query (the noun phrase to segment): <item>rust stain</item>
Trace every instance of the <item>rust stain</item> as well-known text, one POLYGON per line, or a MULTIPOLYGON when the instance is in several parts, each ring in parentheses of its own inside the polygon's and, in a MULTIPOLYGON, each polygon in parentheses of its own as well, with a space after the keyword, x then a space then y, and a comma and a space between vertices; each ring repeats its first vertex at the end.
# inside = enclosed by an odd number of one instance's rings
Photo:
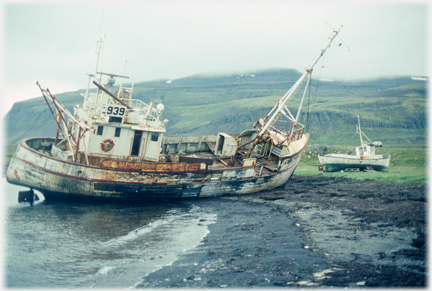
POLYGON ((173 166, 172 170, 175 171, 185 171, 186 168, 186 164, 173 164, 173 166))
POLYGON ((119 161, 121 162, 117 162, 117 167, 115 168, 121 169, 125 169, 126 167, 126 162, 119 161))
POLYGON ((178 172, 199 171, 203 171, 207 170, 207 165, 203 163, 185 164, 187 163, 143 163, 131 162, 108 160, 103 160, 100 165, 103 168, 117 170, 124 170, 133 171, 140 172, 138 171, 153 172, 178 172))
POLYGON ((142 171, 156 171, 157 164, 155 164, 143 163, 142 166, 142 171))
POLYGON ((166 172, 171 170, 172 165, 170 164, 155 164, 157 165, 156 167, 156 171, 159 172, 166 172))
POLYGON ((199 171, 200 169, 200 164, 186 164, 186 171, 199 171))
POLYGON ((142 164, 140 163, 134 163, 128 162, 126 166, 126 170, 138 171, 141 170, 142 166, 142 164))

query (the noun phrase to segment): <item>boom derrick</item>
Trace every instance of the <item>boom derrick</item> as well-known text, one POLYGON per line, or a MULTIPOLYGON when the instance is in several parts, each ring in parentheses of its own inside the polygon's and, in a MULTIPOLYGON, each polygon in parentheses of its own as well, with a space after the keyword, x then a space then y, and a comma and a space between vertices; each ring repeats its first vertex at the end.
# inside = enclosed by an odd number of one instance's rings
POLYGON ((36 82, 57 124, 57 129, 54 143, 56 147, 58 144, 59 133, 61 133, 63 137, 63 141, 65 141, 73 153, 72 157, 74 162, 76 161, 80 149, 79 147, 80 141, 87 131, 94 131, 94 128, 88 125, 86 121, 81 121, 76 119, 51 93, 48 88, 46 89, 42 88, 38 81, 36 82), (55 108, 55 114, 52 107, 49 101, 47 100, 51 101, 55 108), (75 130, 78 130, 78 133, 76 137, 74 135, 75 130), (69 117, 69 122, 66 121, 65 116, 69 117))
POLYGON ((270 138, 274 145, 273 147, 280 145, 286 146, 285 151, 282 155, 287 155, 289 146, 295 135, 303 135, 304 126, 298 123, 304 99, 311 80, 311 76, 315 65, 324 54, 340 31, 341 30, 335 31, 328 44, 320 53, 310 66, 306 68, 304 73, 279 101, 267 115, 255 122, 254 127, 255 129, 258 125, 257 134, 253 143, 246 154, 245 158, 249 158, 255 147, 259 144, 270 138), (296 94, 303 85, 307 78, 307 83, 295 118, 286 105, 291 98, 296 94), (286 119, 287 117, 289 123, 291 123, 290 130, 282 130, 278 129, 275 125, 277 118, 281 113, 286 119))

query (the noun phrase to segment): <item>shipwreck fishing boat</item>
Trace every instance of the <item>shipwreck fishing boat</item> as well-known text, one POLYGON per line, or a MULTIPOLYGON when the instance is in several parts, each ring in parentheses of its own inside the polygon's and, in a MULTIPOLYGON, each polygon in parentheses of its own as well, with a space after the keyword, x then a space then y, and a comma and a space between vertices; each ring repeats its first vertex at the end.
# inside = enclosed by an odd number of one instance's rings
POLYGON ((376 147, 382 147, 382 142, 373 142, 362 132, 360 124, 360 118, 358 115, 358 125, 355 126, 360 137, 360 146, 355 147, 356 155, 338 154, 329 154, 322 156, 318 156, 320 162, 323 166, 323 170, 327 172, 352 171, 362 171, 371 169, 377 171, 388 172, 391 156, 385 157, 376 154, 376 147), (369 141, 367 142, 363 140, 363 135, 369 141))
POLYGON ((335 31, 328 44, 293 86, 264 118, 260 118, 254 125, 254 129, 249 129, 239 134, 222 133, 196 136, 164 136, 167 120, 162 119, 164 108, 162 104, 155 105, 153 101, 147 104, 140 100, 132 98, 133 86, 114 89, 115 79, 129 77, 96 71, 96 75, 89 75, 89 85, 92 78, 98 92, 92 92, 87 88, 82 106, 75 105, 73 115, 46 89, 37 84, 57 124, 56 137, 34 137, 22 139, 8 167, 6 178, 9 183, 29 187, 28 196, 21 198, 27 201, 33 198, 33 189, 41 192, 47 200, 108 200, 135 201, 151 199, 212 197, 225 195, 250 193, 284 186, 290 178, 298 164, 309 139, 309 134, 304 132, 305 127, 298 122, 305 94, 303 94, 296 116, 289 111, 286 105, 303 85, 306 93, 314 66, 329 47, 339 31, 335 31), (107 78, 106 84, 102 84, 102 76, 107 78))

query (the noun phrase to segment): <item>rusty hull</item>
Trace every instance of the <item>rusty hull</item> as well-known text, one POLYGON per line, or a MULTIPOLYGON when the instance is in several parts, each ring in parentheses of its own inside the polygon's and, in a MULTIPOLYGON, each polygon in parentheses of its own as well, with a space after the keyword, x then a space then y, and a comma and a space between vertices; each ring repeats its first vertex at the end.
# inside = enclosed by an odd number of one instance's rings
POLYGON ((183 163, 144 163, 102 160, 100 167, 64 161, 53 157, 41 150, 36 150, 28 145, 47 142, 53 138, 29 138, 21 141, 15 154, 10 163, 6 177, 9 183, 28 187, 41 192, 47 200, 103 200, 142 201, 152 199, 185 199, 251 193, 271 189, 285 185, 294 171, 302 155, 304 148, 295 155, 281 160, 278 167, 280 171, 263 171, 261 166, 238 167, 211 169, 204 163, 187 164, 183 163))

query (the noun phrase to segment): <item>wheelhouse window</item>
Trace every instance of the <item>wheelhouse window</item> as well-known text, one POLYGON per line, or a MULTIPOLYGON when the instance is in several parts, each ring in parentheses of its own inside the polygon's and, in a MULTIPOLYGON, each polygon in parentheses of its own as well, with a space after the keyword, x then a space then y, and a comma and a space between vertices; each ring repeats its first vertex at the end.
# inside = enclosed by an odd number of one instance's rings
POLYGON ((121 132, 121 128, 116 128, 115 131, 114 137, 120 137, 121 132))
POLYGON ((151 139, 151 141, 156 142, 157 142, 159 137, 159 133, 155 132, 152 132, 151 139))
POLYGON ((120 117, 115 117, 111 116, 110 115, 109 120, 108 122, 111 123, 122 123, 122 119, 124 118, 120 117))
POLYGON ((103 128, 105 127, 101 126, 98 126, 97 131, 97 135, 102 135, 103 133, 103 128))

